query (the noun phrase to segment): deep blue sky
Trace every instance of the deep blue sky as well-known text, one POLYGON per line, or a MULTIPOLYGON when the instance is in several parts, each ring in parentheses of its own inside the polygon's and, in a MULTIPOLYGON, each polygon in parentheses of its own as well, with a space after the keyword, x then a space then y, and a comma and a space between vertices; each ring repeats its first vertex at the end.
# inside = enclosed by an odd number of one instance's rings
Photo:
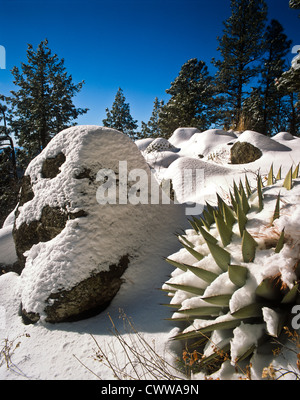
MULTIPOLYGON (((87 107, 91 110, 84 116, 80 117, 77 122, 81 124, 102 124, 106 107, 110 108, 119 86, 123 89, 126 100, 130 105, 133 118, 147 122, 152 112, 154 98, 169 100, 165 91, 178 74, 182 65, 190 58, 197 58, 205 61, 211 73, 216 72, 210 62, 213 56, 218 58, 217 45, 217 37, 222 35, 223 26, 222 22, 230 16, 230 0, 0 0, 0 44, 6 48, 6 69, 0 69, 0 94, 9 95, 9 91, 14 89, 11 69, 27 61, 26 52, 28 42, 35 47, 47 37, 51 50, 64 60, 68 73, 72 75, 75 83, 85 79, 85 84, 80 94, 75 97, 74 101, 77 107, 87 107)), ((289 9, 287 0, 267 0, 269 11, 268 17, 278 19, 283 26, 287 35, 293 42, 293 46, 300 45, 300 26, 299 11, 289 9)), ((293 57, 291 52, 289 60, 293 57)))

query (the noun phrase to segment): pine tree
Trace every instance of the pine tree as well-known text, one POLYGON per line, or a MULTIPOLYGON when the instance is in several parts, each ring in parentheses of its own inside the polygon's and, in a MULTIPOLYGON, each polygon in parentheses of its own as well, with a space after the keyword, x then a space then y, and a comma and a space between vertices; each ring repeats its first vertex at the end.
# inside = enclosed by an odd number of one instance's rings
POLYGON ((217 111, 217 100, 214 99, 215 91, 212 77, 208 74, 208 69, 204 61, 199 61, 195 58, 189 60, 182 66, 178 76, 171 84, 170 88, 165 91, 171 96, 170 100, 161 108, 159 124, 163 135, 170 136, 178 127, 195 127, 201 130, 207 130, 216 119, 217 111))
POLYGON ((287 92, 282 90, 279 91, 276 86, 276 81, 287 67, 286 64, 286 56, 290 48, 292 42, 286 38, 282 25, 276 20, 272 20, 270 24, 267 28, 264 36, 265 42, 265 52, 261 62, 261 76, 258 82, 259 86, 253 90, 249 98, 244 101, 243 114, 247 115, 247 118, 251 128, 263 134, 270 135, 276 131, 279 126, 285 126, 286 118, 289 112, 289 100, 286 98, 287 92))
MULTIPOLYGON (((288 94, 291 112, 289 118, 290 125, 288 130, 294 135, 300 135, 299 131, 300 129, 300 70, 300 50, 298 53, 293 59, 290 69, 283 73, 280 78, 276 80, 276 86, 279 91, 284 91, 288 94)), ((300 9, 300 0, 290 0, 289 3, 290 8, 295 9, 300 9)))
POLYGON ((36 52, 31 44, 28 45, 27 54, 28 64, 22 63, 20 72, 19 68, 14 67, 12 71, 14 78, 14 84, 20 88, 16 91, 11 91, 12 95, 10 99, 13 109, 13 118, 10 122, 19 146, 22 147, 27 159, 27 163, 34 157, 43 150, 52 137, 60 131, 68 127, 78 116, 87 112, 87 109, 75 108, 72 99, 74 95, 80 91, 83 85, 83 81, 77 84, 73 84, 71 75, 68 76, 64 65, 64 59, 59 60, 57 55, 52 53, 48 46, 48 41, 44 40, 39 45, 36 52))
POLYGON ((106 113, 107 117, 102 121, 104 126, 113 128, 118 130, 126 134, 134 140, 138 134, 134 131, 138 128, 137 120, 133 119, 130 113, 130 108, 129 103, 125 103, 126 99, 121 88, 119 88, 115 97, 115 99, 112 105, 112 109, 110 110, 106 107, 106 113))
POLYGON ((147 124, 146 123, 142 121, 141 124, 141 138, 146 138, 150 137, 155 138, 164 136, 161 129, 160 124, 160 113, 164 103, 163 99, 160 102, 156 96, 154 103, 153 110, 150 118, 147 124))
POLYGON ((218 69, 216 77, 216 81, 219 93, 224 95, 226 100, 226 108, 230 110, 230 115, 226 117, 225 125, 230 125, 234 128, 236 128, 241 119, 244 100, 247 94, 247 87, 253 78, 257 77, 259 72, 259 66, 257 63, 264 51, 264 43, 263 36, 267 14, 267 7, 264 0, 231 0, 231 16, 224 23, 224 33, 222 37, 218 38, 220 46, 218 48, 223 59, 217 61, 213 58, 213 63, 218 69))
POLYGON ((7 124, 7 117, 8 109, 7 105, 1 103, 7 102, 4 95, 0 95, 0 124, 1 122, 0 131, 0 229, 8 214, 13 210, 17 203, 17 197, 20 185, 20 180, 18 179, 17 170, 16 158, 14 145, 9 126, 7 124))

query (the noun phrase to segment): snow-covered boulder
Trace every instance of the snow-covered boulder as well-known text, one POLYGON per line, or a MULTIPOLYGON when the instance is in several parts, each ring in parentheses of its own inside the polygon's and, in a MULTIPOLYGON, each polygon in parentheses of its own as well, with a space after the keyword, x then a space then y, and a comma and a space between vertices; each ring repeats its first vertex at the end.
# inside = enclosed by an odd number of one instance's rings
POLYGON ((212 152, 218 147, 232 142, 238 138, 234 133, 225 131, 220 129, 212 129, 202 132, 197 132, 193 134, 189 140, 182 144, 181 149, 181 154, 188 157, 192 157, 201 158, 207 155, 212 152))
POLYGON ((273 140, 280 141, 286 141, 295 140, 295 138, 291 133, 287 132, 280 132, 278 133, 272 137, 273 140))
POLYGON ((135 142, 135 143, 139 149, 141 151, 145 151, 148 146, 149 146, 152 141, 153 143, 154 138, 145 138, 141 139, 137 139, 135 142))
POLYGON ((180 149, 178 149, 170 143, 167 139, 163 138, 156 138, 149 144, 145 150, 145 153, 157 152, 168 151, 177 151, 180 149))
POLYGON ((291 151, 291 149, 283 144, 276 141, 269 137, 257 132, 248 130, 246 131, 245 131, 238 137, 237 141, 243 143, 241 142, 246 142, 250 143, 259 149, 264 153, 264 152, 275 151, 291 151))
POLYGON ((173 145, 177 147, 179 147, 187 141, 196 133, 200 133, 200 131, 196 128, 177 128, 169 139, 169 142, 173 145))
POLYGON ((14 235, 19 260, 24 266, 20 277, 21 289, 22 315, 32 323, 40 319, 49 322, 57 322, 78 319, 95 314, 105 308, 116 294, 121 286, 123 273, 129 267, 130 260, 141 254, 149 241, 164 240, 160 236, 161 228, 170 218, 171 204, 152 204, 152 191, 146 189, 151 181, 151 190, 159 190, 158 184, 154 181, 148 165, 134 142, 127 136, 113 129, 94 126, 77 126, 64 130, 55 136, 41 154, 32 161, 25 173, 25 184, 22 189, 21 200, 16 212, 14 235))
POLYGON ((241 142, 237 141, 230 149, 231 153, 231 163, 234 164, 242 164, 254 162, 262 156, 262 154, 261 150, 250 143, 246 142, 241 142))

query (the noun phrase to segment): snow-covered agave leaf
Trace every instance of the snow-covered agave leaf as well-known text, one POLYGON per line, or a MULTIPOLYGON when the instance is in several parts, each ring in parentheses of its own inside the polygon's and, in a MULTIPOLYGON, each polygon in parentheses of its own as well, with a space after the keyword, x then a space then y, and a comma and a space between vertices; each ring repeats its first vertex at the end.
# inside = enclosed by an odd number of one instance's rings
POLYGON ((276 181, 279 180, 281 180, 281 174, 282 168, 281 165, 276 176, 276 181))
POLYGON ((185 237, 186 236, 181 235, 177 235, 177 236, 180 240, 183 245, 184 245, 184 243, 189 246, 189 247, 194 248, 194 244, 185 237))
POLYGON ((208 241, 207 240, 207 244, 212 255, 216 263, 223 271, 227 271, 228 269, 228 264, 230 264, 231 257, 229 252, 219 246, 208 241))
POLYGON ((256 289, 256 295, 268 300, 279 300, 281 295, 279 286, 274 284, 274 280, 273 280, 269 278, 265 278, 256 289))
POLYGON ((236 221, 236 219, 234 215, 233 211, 224 201, 223 206, 223 213, 225 221, 227 226, 232 229, 233 226, 236 221))
POLYGON ((212 332, 215 330, 230 329, 232 329, 240 325, 241 321, 240 319, 229 319, 231 320, 227 320, 220 322, 215 322, 211 323, 200 329, 195 330, 182 333, 175 336, 174 339, 178 340, 182 340, 193 339, 197 338, 212 332))
POLYGON ((168 262, 168 263, 185 272, 187 271, 189 266, 183 263, 178 262, 169 258, 167 258, 164 260, 168 262))
POLYGON ((284 230, 282 230, 281 234, 275 249, 275 253, 279 253, 282 249, 284 245, 285 238, 284 234, 284 230))
POLYGON ((296 299, 299 292, 298 290, 299 288, 299 284, 296 284, 283 298, 281 302, 282 304, 286 304, 293 303, 296 299))
POLYGON ((202 367, 212 362, 222 354, 228 353, 230 350, 230 344, 228 340, 227 339, 226 344, 219 343, 215 345, 215 351, 211 354, 208 356, 204 356, 202 360, 200 361, 199 366, 202 367))
POLYGON ((285 323, 286 319, 286 317, 284 313, 275 311, 275 310, 268 307, 264 307, 262 308, 263 318, 266 324, 267 331, 270 336, 277 337, 279 336, 285 323))
POLYGON ((208 244, 208 242, 211 243, 215 244, 217 243, 217 239, 205 230, 203 227, 199 226, 199 230, 203 237, 208 244))
POLYGON ((203 300, 211 304, 213 304, 221 306, 229 306, 229 302, 231 298, 232 295, 230 294, 221 294, 223 295, 218 295, 207 297, 202 297, 202 301, 203 300))
POLYGON ((238 224, 241 237, 242 236, 245 229, 246 224, 248 220, 247 219, 246 215, 243 209, 242 208, 241 204, 238 203, 237 206, 237 214, 238 224))
POLYGON ((297 167, 296 167, 294 172, 292 174, 292 179, 297 179, 298 178, 299 170, 299 163, 298 163, 297 167))
POLYGON ((272 163, 269 173, 268 172, 267 185, 269 186, 273 185, 274 181, 273 176, 273 163, 272 163))
POLYGON ((189 317, 193 317, 212 316, 218 316, 222 308, 219 306, 203 306, 201 307, 194 308, 188 309, 178 310, 177 312, 181 314, 183 314, 189 317))
POLYGON ((234 320, 229 320, 220 322, 216 322, 212 324, 200 329, 199 332, 204 334, 205 333, 209 333, 215 330, 230 329, 232 329, 240 325, 241 320, 239 319, 232 319, 234 320))
POLYGON ((188 266, 187 264, 187 269, 189 270, 195 275, 201 279, 208 283, 210 283, 216 279, 219 275, 216 274, 212 272, 199 267, 192 266, 188 266))
POLYGON ((241 308, 238 310, 232 313, 232 316, 239 319, 244 319, 256 317, 261 317, 262 314, 261 309, 262 305, 258 303, 255 303, 251 304, 241 308))
POLYGON ((291 167, 285 178, 283 184, 283 188, 284 186, 287 190, 291 190, 292 188, 292 169, 291 167))
POLYGON ((214 217, 216 224, 223 246, 227 246, 230 242, 231 244, 232 233, 232 229, 225 223, 224 219, 219 216, 215 211, 214 213, 214 217))
POLYGON ((242 183, 240 183, 240 188, 239 190, 241 198, 241 203, 244 213, 247 214, 249 212, 250 208, 250 206, 245 192, 242 183))
POLYGON ((204 256, 193 248, 183 243, 183 245, 188 252, 189 250, 190 254, 191 254, 199 261, 201 261, 204 257, 204 256))
POLYGON ((255 258, 256 248, 258 245, 256 242, 246 229, 245 229, 243 233, 242 242, 242 249, 243 261, 247 263, 249 262, 253 262, 254 258, 255 258))
POLYGON ((240 287, 244 286, 245 283, 247 278, 248 273, 248 269, 246 267, 238 265, 229 265, 228 270, 229 277, 232 282, 233 283, 237 286, 240 287))
POLYGON ((259 175, 257 179, 257 186, 258 204, 258 211, 261 212, 264 206, 262 190, 263 186, 262 181, 260 175, 259 175))
POLYGON ((253 345, 250 345, 248 349, 236 359, 235 358, 235 363, 238 363, 242 361, 253 354, 253 353, 257 347, 257 345, 255 344, 251 344, 253 345))
POLYGON ((245 175, 245 184, 248 197, 249 196, 253 193, 252 192, 249 181, 247 175, 245 175))
POLYGON ((209 226, 214 222, 214 218, 212 213, 210 212, 212 211, 204 210, 203 212, 203 216, 208 226, 209 226))
POLYGON ((275 207, 274 213, 272 218, 272 222, 280 217, 280 194, 278 194, 275 207))
POLYGON ((205 290, 197 287, 187 285, 179 284, 168 283, 167 285, 177 290, 181 290, 190 293, 195 294, 201 296, 202 296, 205 290))

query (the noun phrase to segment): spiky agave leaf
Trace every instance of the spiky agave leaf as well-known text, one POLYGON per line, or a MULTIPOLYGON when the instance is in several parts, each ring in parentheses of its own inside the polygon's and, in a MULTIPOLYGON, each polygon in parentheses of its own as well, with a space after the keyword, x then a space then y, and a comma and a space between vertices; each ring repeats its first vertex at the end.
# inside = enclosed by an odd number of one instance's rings
MULTIPOLYGON (((293 285, 288 286, 282 283, 280 276, 267 276, 255 285, 251 280, 252 268, 266 268, 265 264, 258 267, 257 255, 262 249, 254 238, 260 233, 255 231, 258 219, 254 214, 260 215, 265 206, 264 187, 258 174, 256 192, 250 192, 250 185, 246 184, 246 191, 240 181, 239 187, 233 182, 233 193, 228 192, 232 202, 231 207, 218 196, 218 207, 209 209, 214 220, 210 225, 210 234, 203 223, 198 229, 197 233, 203 237, 210 253, 193 265, 178 263, 182 274, 189 274, 188 279, 189 284, 177 284, 175 276, 170 284, 170 290, 186 292, 187 296, 180 300, 185 306, 175 308, 174 321, 186 321, 189 326, 173 338, 183 341, 193 348, 201 347, 204 357, 199 361, 198 366, 205 368, 216 361, 217 356, 209 351, 209 344, 216 332, 226 332, 230 339, 215 342, 216 348, 223 349, 230 355, 231 351, 236 359, 230 360, 233 364, 251 356, 254 351, 265 340, 271 337, 280 335, 283 325, 287 320, 286 315, 294 304, 300 304, 300 300, 298 280, 300 281, 300 262, 294 272, 297 278, 293 285), (234 346, 235 338, 241 326, 257 326, 264 327, 263 334, 254 342, 249 341, 248 346, 237 352, 234 346), (251 304, 247 304, 243 299, 244 290, 252 290, 251 304), (240 264, 235 263, 236 259, 230 252, 240 250, 240 264), (256 224, 251 226, 248 231, 248 224, 252 218, 256 218, 256 224), (196 279, 201 279, 201 289, 197 288, 196 279), (258 197, 259 207, 252 207, 253 203, 258 197), (241 237, 235 234, 240 229, 241 237), (231 246, 234 237, 234 247, 231 246)), ((271 255, 281 257, 280 253, 284 246, 289 246, 283 228, 276 245, 273 249, 267 248, 271 255)), ((277 195, 274 200, 273 225, 280 217, 281 195, 277 195)), ((288 183, 294 179, 291 169, 285 180, 286 187, 292 190, 294 185, 288 183)), ((187 246, 194 249, 185 242, 184 246, 188 251, 187 246)), ((272 197, 267 196, 268 202, 272 201, 272 197)), ((247 335, 247 328, 242 330, 247 335)), ((171 261, 175 267, 177 262, 171 261)), ((278 172, 276 179, 281 177, 278 172)), ((268 210, 272 209, 268 203, 268 210)), ((273 183, 274 178, 272 169, 273 183)))
POLYGON ((299 162, 295 169, 293 173, 292 174, 292 179, 297 179, 298 178, 299 170, 299 162))
POLYGON ((273 174, 273 162, 270 169, 270 170, 268 174, 267 183, 268 186, 273 185, 274 181, 273 174))
POLYGON ((277 197, 275 208, 272 220, 272 222, 280 217, 280 192, 277 197))
POLYGON ((285 178, 283 184, 283 188, 284 186, 287 190, 291 190, 292 188, 292 167, 291 167, 285 178))
POLYGON ((256 250, 256 248, 258 245, 249 232, 245 229, 243 233, 242 242, 242 249, 243 261, 247 263, 252 262, 254 261, 256 250))

